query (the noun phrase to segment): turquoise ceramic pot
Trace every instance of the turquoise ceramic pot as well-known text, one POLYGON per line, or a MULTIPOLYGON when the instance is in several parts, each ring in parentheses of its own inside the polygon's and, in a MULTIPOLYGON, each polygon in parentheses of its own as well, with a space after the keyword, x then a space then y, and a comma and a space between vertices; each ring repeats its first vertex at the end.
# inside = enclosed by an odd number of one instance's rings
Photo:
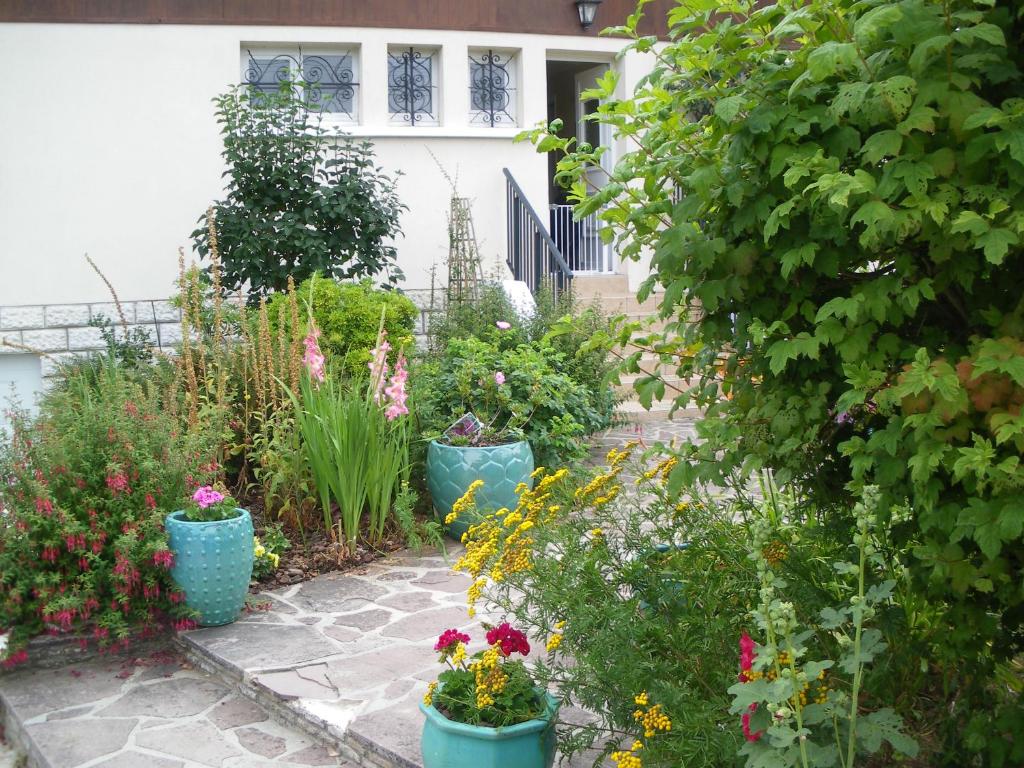
POLYGON ((186 594, 186 604, 200 614, 199 623, 204 626, 215 626, 229 623, 235 620, 244 606, 253 567, 254 555, 252 522, 248 511, 238 509, 235 517, 226 520, 205 522, 188 522, 183 511, 176 511, 167 516, 165 524, 169 539, 169 548, 174 554, 174 564, 171 570, 172 578, 186 594))
POLYGON ((512 726, 495 728, 465 724, 449 720, 435 708, 421 703, 420 708, 426 716, 421 742, 423 768, 551 768, 555 753, 554 718, 558 709, 558 700, 546 693, 547 709, 543 717, 512 726))
MULTIPOLYGON (((495 446, 475 447, 450 446, 433 440, 428 447, 426 468, 428 486, 436 515, 442 524, 456 502, 476 479, 481 479, 485 484, 476 492, 475 500, 479 511, 492 511, 502 508, 514 509, 519 501, 515 489, 522 483, 532 486, 531 474, 534 470, 534 458, 528 442, 524 441, 495 446)), ((463 516, 448 527, 448 534, 458 541, 476 520, 463 516)))

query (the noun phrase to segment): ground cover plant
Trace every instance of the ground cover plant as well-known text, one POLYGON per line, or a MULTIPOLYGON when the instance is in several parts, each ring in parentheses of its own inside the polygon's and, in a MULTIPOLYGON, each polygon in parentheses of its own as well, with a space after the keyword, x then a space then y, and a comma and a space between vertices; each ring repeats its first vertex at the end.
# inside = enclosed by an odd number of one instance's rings
MULTIPOLYGON (((868 485, 878 486, 880 517, 894 520, 885 555, 908 572, 906 627, 895 663, 905 687, 886 694, 902 713, 927 724, 931 764, 1013 765, 1023 761, 1020 655, 1024 649, 1024 595, 1019 588, 1024 546, 1021 449, 1024 374, 1021 370, 1024 158, 1020 150, 1021 8, 992 2, 903 0, 812 2, 685 2, 670 12, 672 39, 663 49, 636 33, 636 16, 618 31, 634 38, 628 47, 654 56, 654 67, 629 98, 617 98, 613 73, 586 97, 604 100, 596 119, 635 148, 619 158, 601 190, 587 187, 584 171, 605 151, 540 131, 533 134, 541 149, 567 151, 558 171, 579 202, 578 214, 600 211, 626 257, 651 249, 653 272, 640 297, 661 284, 666 334, 645 341, 627 367, 638 369, 641 351, 653 351, 692 383, 676 402, 704 407, 699 442, 684 446, 668 485, 726 484, 769 468, 781 485, 798 488, 814 506, 819 524, 840 531, 855 529, 852 503, 868 485)), ((664 381, 648 375, 637 386, 649 395, 665 392, 664 381)))

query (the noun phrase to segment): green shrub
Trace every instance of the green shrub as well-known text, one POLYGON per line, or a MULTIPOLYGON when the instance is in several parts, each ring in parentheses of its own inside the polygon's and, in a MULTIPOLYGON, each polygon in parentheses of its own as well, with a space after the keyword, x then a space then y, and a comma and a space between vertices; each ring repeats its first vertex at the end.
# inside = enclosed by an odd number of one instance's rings
MULTIPOLYGON (((252 303, 257 297, 285 290, 289 276, 298 282, 318 273, 337 279, 383 276, 392 285, 403 276, 396 265, 396 249, 387 243, 400 233, 399 217, 405 207, 397 198, 394 179, 377 167, 371 143, 330 135, 295 84, 283 83, 279 94, 254 93, 242 85, 214 99, 224 145, 223 157, 227 167, 227 198, 213 205, 220 256, 223 266, 223 287, 229 292, 246 285, 252 303)), ((192 236, 197 251, 204 257, 212 253, 208 213, 203 213, 192 236)))
POLYGON ((615 403, 615 395, 607 379, 613 367, 609 344, 587 344, 598 338, 607 338, 610 328, 610 321, 603 316, 597 306, 584 306, 568 292, 556 297, 550 290, 540 290, 536 296, 536 311, 530 318, 519 317, 501 286, 495 283, 485 283, 480 288, 480 296, 477 301, 451 305, 431 321, 429 343, 432 353, 442 353, 452 339, 478 338, 493 343, 504 351, 526 343, 547 345, 563 356, 559 370, 591 392, 591 401, 603 420, 602 427, 610 424, 615 403), (503 330, 498 327, 499 322, 508 323, 511 327, 503 330))
POLYGON ((87 370, 42 397, 39 416, 33 423, 16 414, 10 438, 0 442, 0 587, 0 628, 12 631, 8 654, 12 660, 23 660, 24 645, 31 636, 46 631, 73 632, 104 645, 126 642, 132 633, 151 632, 162 622, 188 626, 188 613, 168 570, 173 560, 162 523, 166 514, 181 507, 188 494, 210 474, 211 445, 201 437, 186 436, 163 408, 153 387, 143 387, 108 359, 105 368, 87 370))
MULTIPOLYGON (((319 343, 325 356, 335 367, 352 376, 366 378, 369 372, 370 350, 375 346, 383 310, 384 316, 384 327, 395 355, 402 346, 409 353, 414 342, 413 332, 419 317, 419 310, 409 298, 398 292, 374 288, 371 282, 343 283, 317 276, 301 284, 296 291, 301 302, 309 302, 314 320, 321 333, 319 343)), ((288 300, 285 295, 275 295, 268 303, 268 311, 273 328, 279 315, 278 305, 288 300)))
POLYGON ((565 470, 543 476, 534 489, 522 493, 517 509, 470 530, 466 554, 455 566, 475 579, 470 601, 482 591, 490 607, 547 645, 547 655, 538 647, 537 676, 565 703, 582 707, 598 718, 582 723, 570 717, 559 731, 559 749, 568 756, 596 746, 606 756, 641 740, 643 766, 715 767, 735 764, 735 754, 743 740, 739 717, 730 715, 727 689, 735 682, 739 666, 739 640, 757 596, 756 578, 746 553, 744 528, 734 522, 733 510, 706 503, 672 501, 665 493, 662 481, 671 464, 654 465, 638 489, 631 476, 646 469, 629 461, 630 449, 610 454, 611 468, 574 475, 565 470), (667 718, 648 731, 633 713, 653 710, 667 718))
MULTIPOLYGON (((933 709, 947 764, 1018 764, 1024 761, 1020 688, 999 682, 1024 648, 1024 592, 1020 588, 1024 546, 1024 467, 1020 462, 1024 429, 1024 306, 1019 288, 1024 268, 1024 112, 1020 98, 1023 22, 1019 5, 966 0, 865 2, 812 0, 765 5, 749 2, 682 4, 670 14, 673 37, 631 99, 616 100, 613 74, 588 96, 605 100, 597 119, 638 146, 617 159, 610 183, 591 196, 583 172, 603 151, 538 134, 542 148, 576 150, 560 163, 561 179, 573 185, 580 215, 602 210, 625 257, 652 252, 652 274, 641 295, 658 282, 665 288, 662 314, 677 321, 659 347, 693 386, 678 402, 706 407, 701 444, 689 446, 672 482, 725 483, 731 474, 770 467, 781 484, 797 484, 833 515, 848 515, 850 496, 866 483, 880 486, 883 509, 910 499, 912 516, 892 532, 897 544, 917 543, 907 558, 925 620, 907 635, 938 668, 921 683, 948 706, 933 709)), ((654 39, 637 36, 633 18, 624 30, 634 51, 653 52, 654 39)), ((663 385, 649 376, 637 385, 648 392, 663 385)))
POLYGON ((551 466, 588 455, 588 449, 583 438, 602 427, 604 422, 587 389, 561 372, 565 365, 564 355, 547 346, 525 344, 506 349, 491 341, 469 338, 451 340, 444 352, 420 362, 410 377, 416 405, 415 412, 424 435, 437 436, 467 412, 473 412, 500 431, 509 426, 520 429, 529 441, 538 464, 551 466), (503 373, 504 381, 495 393, 495 376, 503 373))

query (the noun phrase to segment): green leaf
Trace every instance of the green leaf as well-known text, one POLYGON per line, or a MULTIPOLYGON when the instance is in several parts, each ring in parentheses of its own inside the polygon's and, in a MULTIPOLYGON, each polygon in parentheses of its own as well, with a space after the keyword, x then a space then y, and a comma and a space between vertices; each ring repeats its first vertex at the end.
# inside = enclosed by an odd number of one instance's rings
POLYGON ((807 58, 808 71, 815 80, 820 81, 856 66, 860 62, 855 43, 842 43, 835 41, 829 41, 814 49, 807 58))
POLYGON ((1001 264, 1010 247, 1019 244, 1019 239, 1016 234, 1005 228, 992 228, 976 239, 976 247, 983 247, 986 260, 993 264, 1001 264))
POLYGON ((918 44, 908 59, 908 63, 912 71, 919 73, 929 62, 934 56, 945 51, 947 47, 951 44, 952 38, 946 34, 941 34, 930 38, 918 44))
POLYGON ((897 125, 898 132, 904 135, 908 135, 914 131, 920 131, 930 133, 934 133, 935 129, 935 124, 934 119, 939 116, 937 111, 928 106, 920 106, 912 109, 905 119, 897 125))
POLYGON ((916 757, 919 749, 917 742, 905 734, 902 720, 894 710, 887 707, 868 714, 858 722, 857 734, 858 740, 869 753, 875 753, 881 748, 882 740, 886 741, 897 751, 909 757, 916 757))
POLYGON ((802 265, 813 266, 815 255, 819 247, 817 243, 812 242, 808 242, 798 248, 791 249, 783 253, 780 259, 781 265, 781 273, 784 278, 788 278, 796 268, 802 265))
POLYGON ((732 122, 738 114, 743 104, 743 96, 739 95, 733 95, 721 99, 716 102, 714 109, 716 116, 726 122, 732 122))
POLYGON ((903 137, 898 130, 885 130, 870 136, 864 143, 861 154, 868 163, 874 164, 886 157, 893 157, 899 154, 903 141, 903 137))

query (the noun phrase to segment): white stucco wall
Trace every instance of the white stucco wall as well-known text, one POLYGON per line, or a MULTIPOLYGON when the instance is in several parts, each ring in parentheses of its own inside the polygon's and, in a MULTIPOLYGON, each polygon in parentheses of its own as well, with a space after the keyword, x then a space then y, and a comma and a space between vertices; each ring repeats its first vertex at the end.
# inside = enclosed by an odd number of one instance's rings
MULTIPOLYGON (((472 199, 475 225, 485 263, 498 264, 505 259, 505 186, 501 168, 508 166, 539 211, 547 204, 546 162, 530 146, 512 144, 515 129, 469 127, 467 48, 519 49, 520 128, 546 119, 545 61, 551 57, 611 62, 623 42, 603 38, 350 28, 68 24, 0 24, 0 50, 7 68, 0 82, 0 306, 107 300, 106 290, 81 256, 88 251, 110 278, 123 299, 163 298, 173 292, 178 246, 190 247, 189 235, 204 207, 222 194, 221 144, 211 99, 240 80, 240 52, 243 44, 345 44, 359 47, 360 125, 351 132, 374 139, 381 165, 404 173, 397 189, 409 209, 401 221, 406 236, 397 243, 410 288, 428 287, 430 264, 442 262, 448 250, 446 217, 450 190, 427 149, 452 173, 458 172, 460 193, 472 199), (435 128, 387 126, 386 57, 388 44, 441 47, 441 124, 435 128)), ((628 59, 615 65, 627 75, 621 86, 625 93, 646 66, 628 59)))

